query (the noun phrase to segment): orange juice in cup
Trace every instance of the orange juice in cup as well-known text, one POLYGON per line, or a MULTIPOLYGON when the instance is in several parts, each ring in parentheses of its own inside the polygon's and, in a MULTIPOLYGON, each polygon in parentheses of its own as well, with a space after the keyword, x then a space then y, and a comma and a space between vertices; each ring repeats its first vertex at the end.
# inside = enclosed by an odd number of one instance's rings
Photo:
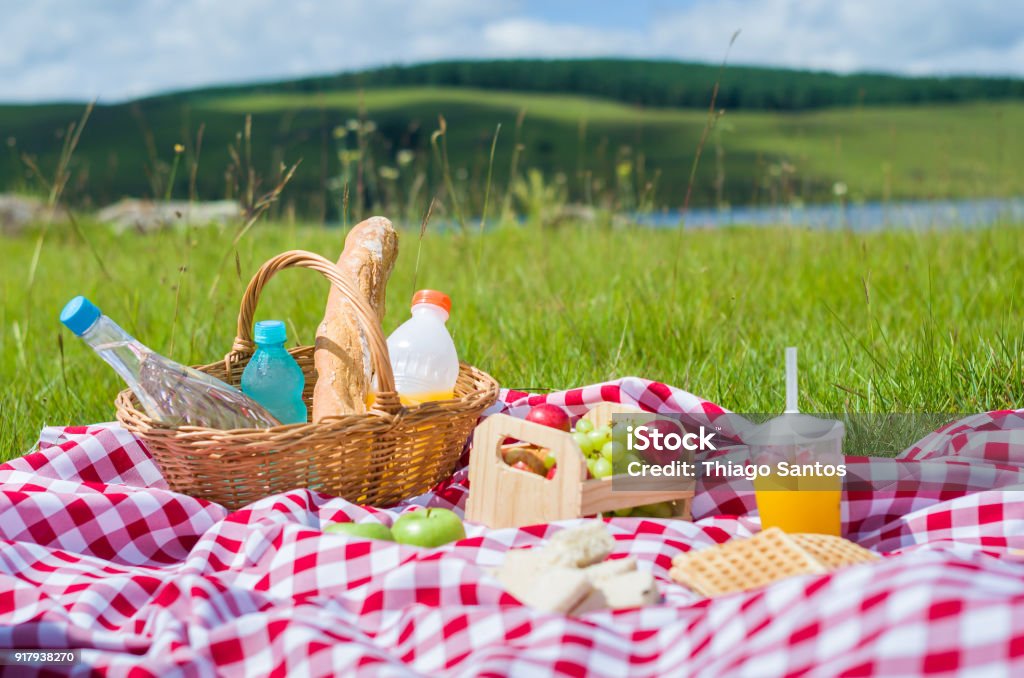
POLYGON ((841 499, 842 481, 841 477, 790 478, 774 474, 764 477, 759 477, 754 480, 755 497, 763 528, 775 526, 789 533, 814 533, 841 536, 841 499))
POLYGON ((842 444, 845 428, 842 422, 800 414, 797 409, 796 380, 796 348, 786 350, 787 406, 785 413, 756 428, 744 438, 750 449, 752 462, 758 466, 758 475, 753 481, 757 506, 763 528, 776 527, 790 533, 814 533, 841 536, 841 505, 842 479, 845 474, 842 452, 842 444))

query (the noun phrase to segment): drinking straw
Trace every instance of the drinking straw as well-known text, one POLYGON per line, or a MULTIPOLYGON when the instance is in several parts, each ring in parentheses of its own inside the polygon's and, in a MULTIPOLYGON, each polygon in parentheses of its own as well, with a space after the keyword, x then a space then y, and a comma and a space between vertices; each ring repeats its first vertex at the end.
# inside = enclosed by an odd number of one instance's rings
POLYGON ((786 393, 786 406, 785 413, 798 413, 798 392, 797 369, 797 347, 787 347, 785 350, 785 359, 786 381, 785 385, 786 393))

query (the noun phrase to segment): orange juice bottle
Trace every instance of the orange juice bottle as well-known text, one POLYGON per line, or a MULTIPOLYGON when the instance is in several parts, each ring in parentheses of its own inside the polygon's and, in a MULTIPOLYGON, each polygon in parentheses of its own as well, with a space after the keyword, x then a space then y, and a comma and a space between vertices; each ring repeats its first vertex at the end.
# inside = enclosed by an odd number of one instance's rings
MULTIPOLYGON (((454 397, 454 391, 459 372, 459 362, 454 343, 446 327, 451 307, 451 299, 445 294, 435 290, 420 290, 413 295, 411 306, 411 317, 389 336, 387 341, 396 389, 403 404, 411 406, 426 402, 450 399, 454 397)), ((368 405, 372 405, 374 397, 371 393, 368 405)))

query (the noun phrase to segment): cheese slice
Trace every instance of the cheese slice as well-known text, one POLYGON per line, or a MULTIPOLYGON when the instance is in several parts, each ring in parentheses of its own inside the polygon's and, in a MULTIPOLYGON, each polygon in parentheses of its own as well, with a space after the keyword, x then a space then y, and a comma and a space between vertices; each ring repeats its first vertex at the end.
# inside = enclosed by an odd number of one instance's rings
POLYGON ((593 582, 595 588, 600 590, 604 597, 607 607, 614 609, 621 609, 639 607, 659 602, 660 597, 654 577, 649 571, 633 571, 599 579, 593 582))
POLYGON ((586 567, 582 570, 592 582, 601 579, 637 570, 637 562, 635 557, 629 557, 609 560, 586 567))
POLYGON ((532 607, 553 612, 567 613, 581 602, 591 592, 592 587, 586 575, 578 569, 553 565, 547 555, 542 549, 515 549, 507 552, 505 561, 496 574, 498 580, 507 591, 521 602, 532 607))
POLYGON ((554 534, 543 547, 508 550, 502 565, 492 572, 503 587, 523 604, 546 611, 577 615, 598 610, 630 608, 658 602, 661 598, 651 572, 638 571, 636 557, 606 560, 615 544, 603 521, 592 521, 577 528, 566 529, 554 534))
POLYGON ((558 565, 581 568, 604 561, 612 551, 615 543, 605 524, 601 521, 595 520, 576 528, 564 529, 551 537, 543 549, 558 565))
POLYGON ((654 577, 648 572, 635 570, 602 577, 592 581, 594 588, 569 614, 578 615, 605 609, 621 609, 634 608, 656 603, 661 600, 654 577))

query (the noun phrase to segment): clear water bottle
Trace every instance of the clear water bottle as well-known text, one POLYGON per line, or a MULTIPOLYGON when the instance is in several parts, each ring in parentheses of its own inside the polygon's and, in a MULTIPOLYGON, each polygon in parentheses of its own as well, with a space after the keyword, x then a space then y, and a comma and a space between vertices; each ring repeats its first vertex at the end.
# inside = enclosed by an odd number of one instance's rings
POLYGON ((446 294, 433 290, 420 290, 413 295, 411 306, 412 317, 395 330, 387 339, 387 343, 397 391, 403 404, 414 405, 424 402, 450 399, 454 397, 454 390, 459 374, 459 361, 454 343, 445 325, 451 309, 451 300, 446 294))
POLYGON ((254 338, 258 347, 243 372, 241 379, 241 390, 264 407, 283 424, 307 423, 307 408, 302 398, 305 380, 301 367, 285 348, 287 337, 285 324, 278 320, 268 320, 255 323, 254 338))
POLYGON ((184 366, 154 352, 128 334, 85 297, 79 296, 71 300, 61 312, 60 319, 65 326, 92 347, 124 380, 135 394, 143 408, 151 418, 172 426, 192 425, 226 430, 240 428, 266 428, 280 425, 278 421, 265 409, 237 389, 203 372, 184 366))

